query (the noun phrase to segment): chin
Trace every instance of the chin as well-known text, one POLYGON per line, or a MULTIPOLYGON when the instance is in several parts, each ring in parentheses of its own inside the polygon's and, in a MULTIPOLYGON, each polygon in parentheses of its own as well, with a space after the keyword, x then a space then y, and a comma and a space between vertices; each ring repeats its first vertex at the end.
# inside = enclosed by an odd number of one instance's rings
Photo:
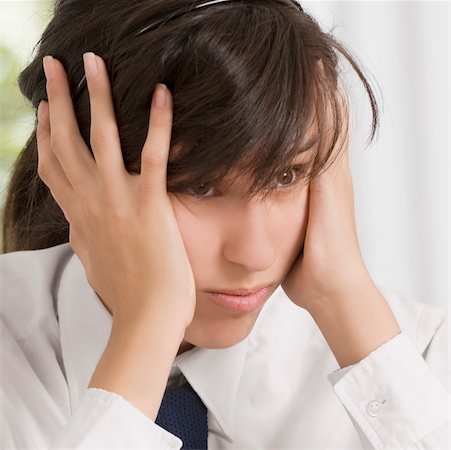
POLYGON ((261 309, 254 313, 246 314, 238 316, 227 316, 220 319, 216 318, 198 317, 195 315, 193 320, 186 330, 184 338, 185 340, 198 347, 212 349, 223 349, 236 345, 245 339, 251 333, 261 309))

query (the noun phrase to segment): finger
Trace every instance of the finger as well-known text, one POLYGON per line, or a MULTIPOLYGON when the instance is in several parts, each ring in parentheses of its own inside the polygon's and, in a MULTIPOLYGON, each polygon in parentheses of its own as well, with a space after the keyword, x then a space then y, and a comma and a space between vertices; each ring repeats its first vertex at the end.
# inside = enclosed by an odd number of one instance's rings
POLYGON ((341 115, 343 123, 342 129, 340 130, 340 134, 337 147, 339 153, 335 164, 337 169, 340 173, 349 171, 349 112, 347 104, 345 94, 337 93, 338 99, 339 111, 341 115))
MULTIPOLYGON (((337 105, 337 113, 341 116, 342 122, 342 126, 339 132, 338 138, 335 144, 330 158, 332 163, 326 172, 331 176, 340 176, 343 172, 348 170, 349 166, 348 152, 349 142, 349 113, 345 96, 339 92, 336 93, 337 105)), ((334 119, 332 108, 332 104, 328 106, 330 120, 333 121, 334 119)))
POLYGON ((101 57, 91 52, 87 52, 83 56, 84 65, 89 93, 91 116, 90 140, 97 167, 105 189, 109 193, 110 199, 123 200, 119 197, 126 192, 125 187, 127 172, 124 163, 112 96, 110 81, 105 63, 101 57))
POLYGON ((51 149, 50 136, 50 127, 48 103, 45 101, 41 101, 38 107, 37 140, 38 160, 38 173, 40 177, 47 186, 60 207, 68 221, 70 214, 69 210, 74 207, 75 201, 75 194, 71 185, 57 158, 51 149))
POLYGON ((68 82, 63 65, 57 59, 44 57, 44 68, 47 79, 46 89, 47 88, 51 135, 50 136, 51 146, 59 161, 67 177, 75 191, 87 189, 87 186, 96 172, 95 162, 80 133, 74 110, 68 82))
POLYGON ((154 198, 163 194, 167 195, 167 165, 171 139, 173 114, 172 107, 172 95, 165 85, 158 83, 154 90, 151 108, 149 126, 147 137, 143 147, 141 158, 141 181, 142 191, 145 198, 154 198))
MULTIPOLYGON (((339 132, 337 140, 327 160, 326 168, 318 175, 313 178, 310 182, 310 190, 322 190, 324 185, 329 184, 333 185, 338 180, 348 180, 351 176, 350 172, 348 155, 349 139, 349 112, 345 95, 337 92, 337 102, 338 114, 341 114, 342 120, 342 127, 339 132)), ((334 111, 332 102, 326 105, 326 123, 334 124, 334 111)), ((332 125, 332 130, 335 128, 332 125)))

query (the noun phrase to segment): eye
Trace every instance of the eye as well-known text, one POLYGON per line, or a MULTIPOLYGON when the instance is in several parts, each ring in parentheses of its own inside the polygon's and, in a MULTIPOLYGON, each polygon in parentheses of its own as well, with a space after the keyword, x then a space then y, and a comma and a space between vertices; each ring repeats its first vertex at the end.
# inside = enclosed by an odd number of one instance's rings
POLYGON ((283 171, 280 178, 278 178, 279 184, 282 185, 282 189, 284 189, 288 186, 291 186, 294 182, 294 180, 297 180, 297 176, 300 171, 302 167, 301 165, 294 165, 296 166, 292 166, 286 170, 283 171))
MULTIPOLYGON (((294 165, 283 171, 280 175, 276 177, 276 181, 277 179, 275 190, 283 190, 288 188, 292 186, 297 180, 298 173, 305 169, 303 164, 297 164, 299 165, 294 165)), ((187 190, 187 194, 198 198, 203 199, 209 198, 214 196, 214 187, 205 183, 200 183, 195 187, 187 190)))
POLYGON ((209 185, 205 183, 201 183, 194 188, 189 189, 187 192, 190 195, 192 195, 199 198, 208 198, 214 196, 212 195, 206 195, 205 193, 211 192, 213 189, 211 186, 209 189, 209 185))

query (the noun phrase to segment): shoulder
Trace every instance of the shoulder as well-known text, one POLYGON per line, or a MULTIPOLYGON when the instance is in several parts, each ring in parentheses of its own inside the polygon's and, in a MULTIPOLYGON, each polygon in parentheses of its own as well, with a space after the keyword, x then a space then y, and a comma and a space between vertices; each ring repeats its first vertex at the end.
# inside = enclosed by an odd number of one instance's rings
POLYGON ((23 250, 0 254, 0 270, 5 271, 9 270, 13 271, 19 268, 19 272, 23 272, 22 265, 37 267, 42 261, 55 261, 60 259, 62 255, 71 255, 73 251, 69 243, 64 243, 59 245, 47 248, 36 250, 23 250))
POLYGON ((68 243, 44 249, 12 252, 0 255, 0 276, 1 286, 0 309, 0 332, 3 349, 0 353, 0 365, 4 370, 0 371, 0 396, 7 400, 0 405, 0 414, 5 425, 5 432, 0 438, 0 447, 26 448, 37 446, 47 449, 48 437, 54 435, 61 426, 62 420, 69 410, 67 387, 61 351, 59 325, 55 305, 57 288, 62 271, 73 252, 68 243))
POLYGON ((62 271, 73 252, 68 242, 60 245, 43 249, 12 252, 0 255, 0 277, 2 285, 0 308, 0 317, 3 323, 16 337, 20 338, 22 333, 26 333, 27 329, 36 317, 54 312, 54 300, 56 289, 62 271))

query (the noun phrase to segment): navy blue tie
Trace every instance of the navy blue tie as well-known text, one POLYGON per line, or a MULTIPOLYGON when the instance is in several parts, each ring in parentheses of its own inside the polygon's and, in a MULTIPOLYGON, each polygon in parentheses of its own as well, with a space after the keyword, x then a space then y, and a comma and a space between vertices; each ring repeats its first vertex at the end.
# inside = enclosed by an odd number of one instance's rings
POLYGON ((207 421, 207 408, 188 382, 181 386, 166 389, 158 415, 156 419, 156 423, 163 428, 180 438, 183 442, 182 450, 203 450, 207 449, 208 426, 207 421))

